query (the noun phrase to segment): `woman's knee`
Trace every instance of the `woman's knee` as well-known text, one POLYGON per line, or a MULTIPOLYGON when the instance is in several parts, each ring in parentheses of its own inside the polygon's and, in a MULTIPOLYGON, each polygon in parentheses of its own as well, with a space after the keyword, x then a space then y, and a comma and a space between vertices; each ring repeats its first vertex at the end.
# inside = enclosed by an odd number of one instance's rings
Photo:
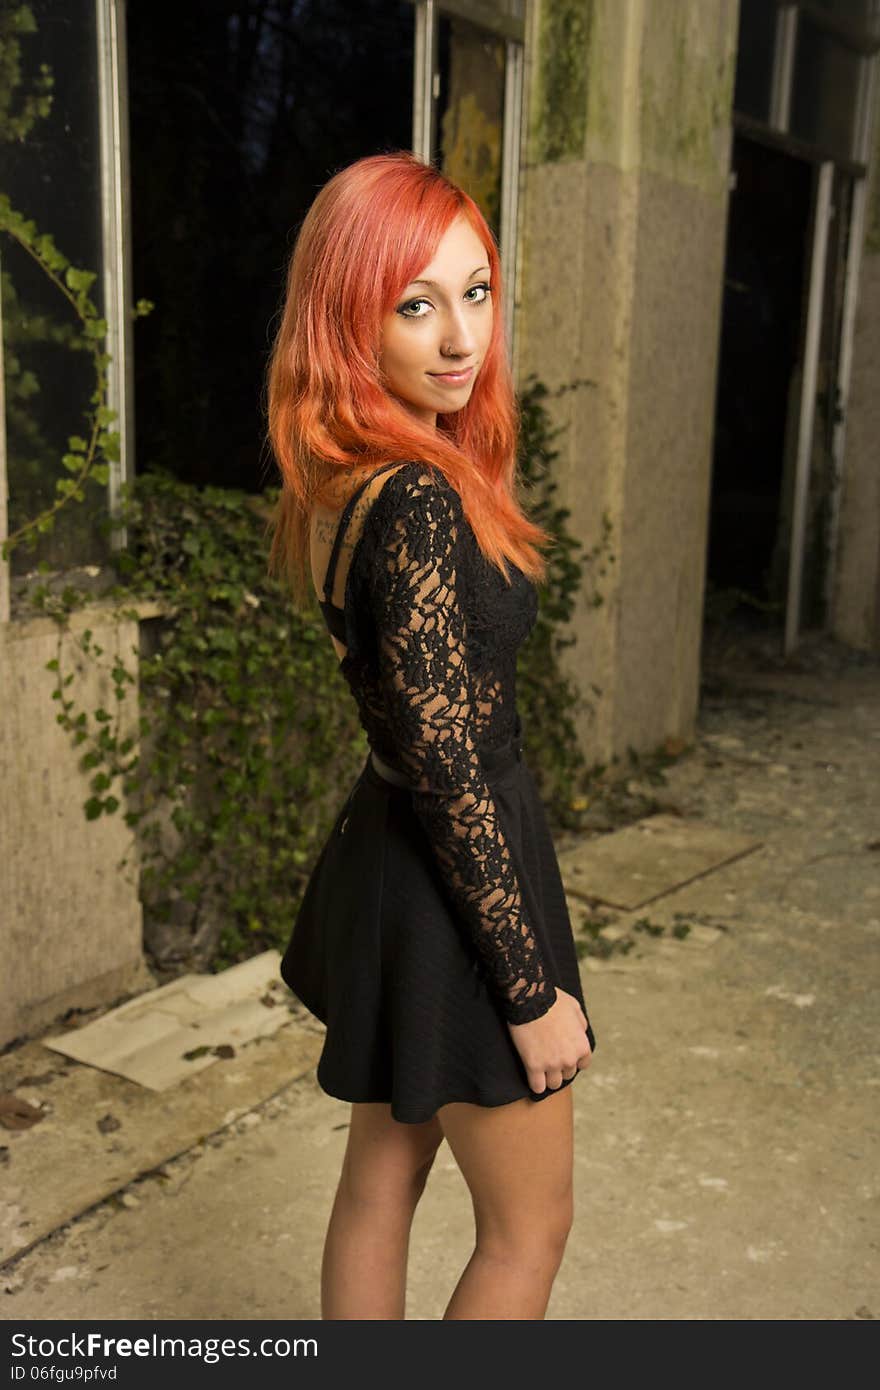
POLYGON ((353 1119, 341 1175, 341 1185, 348 1196, 361 1206, 382 1205, 412 1196, 417 1200, 423 1190, 443 1136, 439 1126, 429 1122, 421 1126, 403 1126, 391 1120, 389 1107, 363 1106, 353 1110, 353 1119))
POLYGON ((544 1266, 560 1259, 573 1223, 573 1126, 570 1088, 538 1107, 529 1098, 493 1109, 455 1103, 438 1112, 446 1137, 470 1191, 473 1206, 478 1247, 506 1259, 526 1260, 544 1266))
POLYGON ((484 1253, 505 1262, 532 1263, 539 1265, 558 1265, 562 1258, 573 1223, 574 1215, 572 1194, 568 1192, 542 1204, 540 1211, 521 1212, 515 1209, 493 1209, 481 1212, 475 1203, 475 1227, 477 1247, 484 1253))

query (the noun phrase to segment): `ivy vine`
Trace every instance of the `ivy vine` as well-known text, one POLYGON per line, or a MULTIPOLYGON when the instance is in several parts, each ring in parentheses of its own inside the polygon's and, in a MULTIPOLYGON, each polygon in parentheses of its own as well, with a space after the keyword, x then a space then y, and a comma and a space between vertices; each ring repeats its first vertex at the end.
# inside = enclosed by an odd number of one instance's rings
POLYGON ((547 583, 541 588, 538 617, 534 628, 519 654, 518 693, 529 754, 543 798, 554 820, 563 827, 577 827, 582 806, 581 792, 588 773, 576 726, 577 715, 589 707, 588 701, 564 672, 564 652, 577 641, 571 623, 578 595, 584 595, 592 608, 604 603, 603 587, 613 560, 611 521, 606 511, 601 515, 599 540, 589 549, 567 529, 571 510, 559 503, 553 465, 560 454, 555 444, 563 429, 553 424, 546 404, 551 392, 534 374, 528 378, 519 396, 521 422, 518 468, 526 489, 525 505, 531 517, 555 538, 547 557, 547 583))

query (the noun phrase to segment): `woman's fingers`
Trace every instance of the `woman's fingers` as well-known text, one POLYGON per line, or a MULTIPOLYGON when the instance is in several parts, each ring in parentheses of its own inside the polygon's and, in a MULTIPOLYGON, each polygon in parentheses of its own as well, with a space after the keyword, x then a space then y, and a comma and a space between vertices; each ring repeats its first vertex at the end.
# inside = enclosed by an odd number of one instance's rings
POLYGON ((587 1035, 589 1021, 578 1000, 557 986, 558 1001, 548 1013, 532 1023, 509 1028, 525 1069, 530 1090, 539 1097, 549 1090, 557 1090, 566 1082, 573 1080, 578 1072, 590 1065, 592 1053, 587 1035), (566 1016, 565 1006, 557 1013, 557 1006, 564 1000, 570 1001, 572 1013, 566 1016), (557 1026, 548 1034, 548 1028, 555 1019, 557 1026), (548 1060, 555 1054, 554 1062, 548 1060))

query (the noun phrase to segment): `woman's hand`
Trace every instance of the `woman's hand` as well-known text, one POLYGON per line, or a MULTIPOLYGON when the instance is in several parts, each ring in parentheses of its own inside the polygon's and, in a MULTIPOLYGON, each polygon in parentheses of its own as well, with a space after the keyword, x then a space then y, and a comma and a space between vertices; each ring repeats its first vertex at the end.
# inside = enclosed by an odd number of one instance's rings
POLYGON ((579 1070, 588 1067, 592 1054, 586 1033, 587 1019, 577 1000, 557 986, 556 1000, 549 1010, 539 1018, 523 1024, 508 1024, 509 1031, 526 1071, 530 1090, 541 1095, 546 1089, 558 1089, 564 1080, 571 1080, 579 1070))

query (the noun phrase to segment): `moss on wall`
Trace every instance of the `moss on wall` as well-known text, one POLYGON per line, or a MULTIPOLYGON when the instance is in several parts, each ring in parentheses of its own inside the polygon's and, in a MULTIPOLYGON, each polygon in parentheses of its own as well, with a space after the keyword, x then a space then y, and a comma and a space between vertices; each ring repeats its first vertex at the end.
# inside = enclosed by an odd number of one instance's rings
POLYGON ((543 0, 540 11, 538 69, 532 128, 533 158, 546 163, 583 157, 587 115, 587 82, 588 56, 593 25, 595 0, 543 0))
POLYGON ((537 46, 530 156, 538 164, 577 159, 607 162, 627 169, 640 167, 712 193, 726 189, 736 52, 738 0, 655 0, 636 6, 632 0, 542 0, 537 20, 537 46))
POLYGON ((728 147, 736 53, 736 4, 729 0, 710 6, 683 4, 678 0, 655 0, 646 10, 641 69, 639 126, 641 166, 685 182, 706 188, 723 185, 728 169, 728 147))

